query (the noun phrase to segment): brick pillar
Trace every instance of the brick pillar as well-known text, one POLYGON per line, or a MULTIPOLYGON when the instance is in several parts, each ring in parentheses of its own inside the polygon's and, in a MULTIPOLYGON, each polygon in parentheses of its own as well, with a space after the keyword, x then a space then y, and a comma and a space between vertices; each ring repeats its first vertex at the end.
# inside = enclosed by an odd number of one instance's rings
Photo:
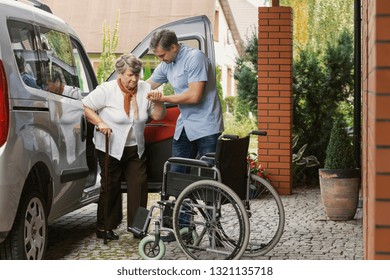
POLYGON ((364 213, 363 218, 365 259, 384 260, 390 260, 390 167, 389 163, 390 153, 390 138, 389 134, 390 128, 390 85, 389 81, 390 73, 390 35, 387 28, 390 22, 390 1, 372 1, 364 0, 362 12, 362 88, 362 111, 362 180, 364 213))
POLYGON ((268 137, 259 137, 258 152, 260 161, 270 174, 271 181, 280 194, 291 194, 292 182, 292 164, 291 160, 292 154, 292 76, 292 57, 293 49, 292 45, 293 31, 292 11, 291 7, 259 7, 258 60, 258 126, 259 130, 264 130, 268 132, 268 137))

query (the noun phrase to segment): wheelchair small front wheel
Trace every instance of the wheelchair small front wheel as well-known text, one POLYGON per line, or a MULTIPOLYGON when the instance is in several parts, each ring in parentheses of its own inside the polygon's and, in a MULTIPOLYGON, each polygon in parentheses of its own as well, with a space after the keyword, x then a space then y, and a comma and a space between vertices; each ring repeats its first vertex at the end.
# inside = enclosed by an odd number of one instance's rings
POLYGON ((148 260, 159 260, 163 258, 165 254, 166 248, 164 242, 160 239, 157 245, 156 241, 156 237, 153 235, 149 235, 142 239, 139 244, 139 254, 143 259, 148 260))

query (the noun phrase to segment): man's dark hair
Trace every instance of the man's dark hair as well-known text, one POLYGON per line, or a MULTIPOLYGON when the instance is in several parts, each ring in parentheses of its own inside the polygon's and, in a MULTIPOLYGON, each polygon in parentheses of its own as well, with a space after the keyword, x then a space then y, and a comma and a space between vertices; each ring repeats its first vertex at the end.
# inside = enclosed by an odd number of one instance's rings
POLYGON ((172 31, 167 29, 164 29, 157 31, 153 34, 149 44, 149 48, 153 51, 160 47, 166 51, 169 51, 171 46, 174 44, 178 45, 178 40, 176 34, 172 31))

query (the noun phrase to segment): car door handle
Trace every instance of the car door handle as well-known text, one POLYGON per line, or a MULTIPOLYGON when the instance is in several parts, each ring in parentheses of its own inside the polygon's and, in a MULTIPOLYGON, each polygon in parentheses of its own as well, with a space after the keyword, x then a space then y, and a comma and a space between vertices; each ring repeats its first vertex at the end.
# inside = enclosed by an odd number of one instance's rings
POLYGON ((85 114, 81 115, 80 122, 80 134, 82 142, 84 142, 87 137, 87 123, 84 115, 85 114))

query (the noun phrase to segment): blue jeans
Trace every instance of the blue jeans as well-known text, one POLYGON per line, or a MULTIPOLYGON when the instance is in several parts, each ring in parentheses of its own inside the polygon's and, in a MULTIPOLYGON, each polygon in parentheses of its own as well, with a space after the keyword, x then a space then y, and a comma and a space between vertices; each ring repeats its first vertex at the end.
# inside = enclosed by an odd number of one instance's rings
MULTIPOLYGON (((173 139, 172 150, 172 156, 175 157, 191 158, 193 159, 197 157, 198 154, 200 158, 207 153, 215 152, 218 138, 221 134, 219 133, 211 135, 192 141, 189 140, 186 133, 184 128, 178 140, 173 139)), ((184 213, 191 210, 190 206, 186 205, 183 205, 179 217, 179 224, 181 228, 190 226, 191 221, 191 215, 184 213)), ((171 165, 171 171, 183 173, 190 173, 190 167, 183 166, 177 165, 171 165)))
MULTIPOLYGON (((218 138, 221 134, 219 133, 203 137, 193 141, 189 140, 186 134, 185 129, 183 129, 181 134, 178 140, 173 139, 172 148, 172 157, 179 157, 195 159, 199 154, 199 158, 203 156, 207 153, 215 152, 218 138)), ((171 171, 185 173, 189 173, 190 168, 184 166, 172 165, 171 167, 171 171)))

